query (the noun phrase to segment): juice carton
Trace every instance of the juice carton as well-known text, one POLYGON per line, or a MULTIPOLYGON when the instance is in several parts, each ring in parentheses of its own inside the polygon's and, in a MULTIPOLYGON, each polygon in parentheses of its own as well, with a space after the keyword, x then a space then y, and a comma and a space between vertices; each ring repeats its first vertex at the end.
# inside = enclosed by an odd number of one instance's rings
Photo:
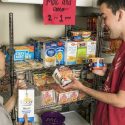
POLYGON ((24 118, 23 118, 25 113, 26 115, 27 113, 28 119, 29 122, 34 122, 34 90, 32 89, 28 89, 24 90, 20 89, 18 91, 18 122, 23 123, 24 122, 24 118))

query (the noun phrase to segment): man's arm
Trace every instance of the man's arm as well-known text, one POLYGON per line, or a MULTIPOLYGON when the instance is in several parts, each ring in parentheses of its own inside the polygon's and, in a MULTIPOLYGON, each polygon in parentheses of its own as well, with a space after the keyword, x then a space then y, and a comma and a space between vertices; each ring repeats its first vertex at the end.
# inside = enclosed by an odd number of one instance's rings
POLYGON ((94 98, 105 103, 110 104, 113 106, 119 107, 120 108, 124 108, 125 106, 125 91, 121 90, 117 93, 115 94, 116 93, 111 93, 103 92, 92 89, 85 86, 82 86, 80 90, 81 90, 94 98))
POLYGON ((78 89, 84 92, 84 93, 89 95, 98 100, 111 105, 117 107, 121 108, 125 107, 125 91, 121 90, 117 93, 110 93, 98 91, 88 87, 84 86, 81 82, 74 79, 72 83, 65 87, 62 88, 65 89, 78 89))

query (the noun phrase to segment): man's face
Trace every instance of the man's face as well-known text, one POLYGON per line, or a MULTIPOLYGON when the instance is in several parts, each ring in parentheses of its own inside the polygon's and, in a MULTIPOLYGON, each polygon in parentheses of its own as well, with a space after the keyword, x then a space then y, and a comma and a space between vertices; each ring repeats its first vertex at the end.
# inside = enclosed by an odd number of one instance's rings
POLYGON ((119 19, 119 12, 116 12, 116 14, 113 14, 111 9, 107 7, 107 6, 104 2, 100 7, 101 15, 102 13, 102 18, 104 19, 104 23, 110 34, 110 38, 115 39, 121 37, 121 33, 119 19))

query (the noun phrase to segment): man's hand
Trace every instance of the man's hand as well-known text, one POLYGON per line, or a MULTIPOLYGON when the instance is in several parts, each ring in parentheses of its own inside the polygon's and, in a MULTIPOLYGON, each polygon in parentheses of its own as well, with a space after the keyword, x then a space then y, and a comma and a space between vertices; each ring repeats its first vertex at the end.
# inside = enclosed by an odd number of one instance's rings
POLYGON ((71 83, 68 85, 64 87, 60 87, 62 88, 65 89, 76 89, 81 90, 81 89, 84 85, 79 81, 74 78, 72 82, 73 83, 71 83))
POLYGON ((30 122, 28 122, 28 118, 26 114, 24 116, 24 123, 22 124, 23 123, 18 123, 18 125, 32 125, 32 123, 30 122))

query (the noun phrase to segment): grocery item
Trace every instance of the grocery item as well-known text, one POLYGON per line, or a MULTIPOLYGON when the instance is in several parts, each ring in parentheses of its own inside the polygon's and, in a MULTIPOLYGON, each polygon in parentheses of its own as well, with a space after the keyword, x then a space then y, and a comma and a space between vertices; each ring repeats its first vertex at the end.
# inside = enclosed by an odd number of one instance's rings
POLYGON ((22 80, 26 79, 25 78, 25 72, 23 71, 18 71, 20 72, 16 72, 16 75, 17 79, 22 80))
POLYGON ((34 122, 34 90, 32 89, 27 89, 23 90, 19 89, 18 92, 18 119, 17 119, 19 123, 23 123, 24 121, 24 114, 27 114, 28 118, 29 123, 30 122, 34 122))
POLYGON ((43 58, 41 58, 42 51, 43 47, 43 43, 49 41, 51 41, 53 39, 49 37, 35 37, 37 38, 32 38, 31 41, 31 43, 34 47, 34 58, 40 61, 42 61, 43 58))
POLYGON ((76 102, 78 100, 79 92, 78 90, 71 90, 73 91, 69 91, 69 96, 70 102, 76 102))
POLYGON ((89 40, 91 41, 87 41, 87 57, 90 58, 95 57, 96 53, 96 41, 95 41, 89 40))
POLYGON ((82 41, 81 31, 71 31, 72 38, 71 39, 76 42, 78 42, 82 41))
POLYGON ((50 42, 43 43, 42 54, 41 52, 41 57, 43 60, 44 67, 47 67, 56 66, 56 54, 57 42, 55 41, 48 41, 50 42))
POLYGON ((77 45, 77 51, 76 60, 76 64, 82 64, 84 58, 85 59, 86 58, 87 50, 87 42, 78 42, 77 45))
POLYGON ((48 111, 50 112, 46 112, 41 115, 42 123, 42 125, 64 125, 65 118, 61 113, 57 112, 56 112, 48 111))
POLYGON ((33 76, 33 80, 35 85, 39 87, 40 86, 44 86, 46 82, 47 77, 46 73, 34 73, 33 76))
POLYGON ((76 64, 77 48, 77 42, 69 41, 71 42, 66 42, 65 47, 65 64, 67 65, 71 65, 76 64))
POLYGON ((94 57, 96 58, 90 58, 89 60, 92 68, 95 69, 101 70, 104 66, 105 65, 104 62, 104 58, 94 57))
POLYGON ((19 71, 23 71, 31 69, 31 67, 27 62, 23 61, 15 61, 14 65, 15 69, 15 70, 21 72, 19 71))
POLYGON ((56 64, 59 65, 64 65, 65 53, 65 42, 62 40, 61 40, 57 42, 56 55, 56 64))
POLYGON ((81 33, 83 38, 87 38, 91 36, 91 31, 82 31, 82 33, 81 33))
POLYGON ((41 91, 41 106, 46 106, 51 105, 56 103, 56 95, 55 90, 51 89, 52 90, 45 90, 41 91))
MULTIPOLYGON (((20 61, 28 59, 34 59, 34 46, 27 45, 24 45, 20 46, 14 46, 15 51, 14 56, 14 61, 20 61)), ((8 56, 8 55, 7 54, 7 56, 8 56)))
POLYGON ((53 73, 53 75, 52 75, 54 79, 56 82, 57 83, 62 86, 64 87, 65 86, 71 83, 73 81, 71 79, 73 75, 72 70, 68 69, 70 68, 65 67, 61 67, 58 69, 57 67, 53 73))
POLYGON ((79 80, 80 79, 81 69, 73 69, 73 75, 75 79, 79 80))

